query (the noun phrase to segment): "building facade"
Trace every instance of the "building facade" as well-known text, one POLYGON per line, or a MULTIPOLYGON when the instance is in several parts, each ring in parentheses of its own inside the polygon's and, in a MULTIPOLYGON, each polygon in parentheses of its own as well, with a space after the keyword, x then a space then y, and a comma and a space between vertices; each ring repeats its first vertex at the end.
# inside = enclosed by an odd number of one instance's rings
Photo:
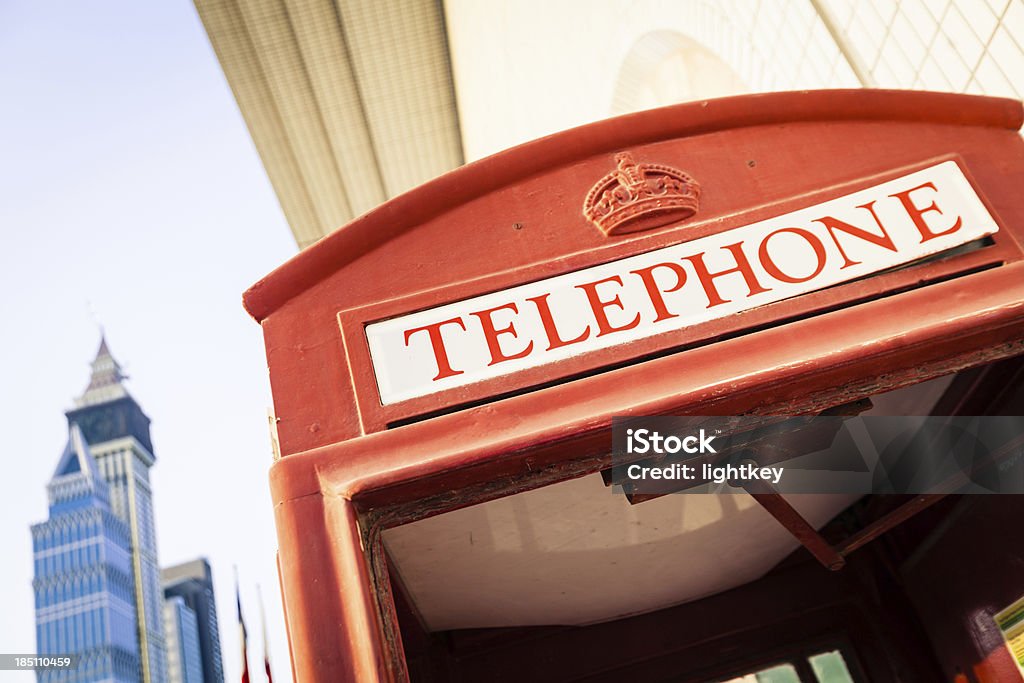
MULTIPOLYGON (((166 679, 166 658, 162 613, 163 595, 161 590, 149 471, 155 460, 152 450, 148 418, 123 384, 125 376, 103 339, 94 361, 89 384, 67 415, 72 431, 72 445, 77 437, 90 454, 87 461, 93 465, 94 478, 103 493, 96 499, 101 507, 105 505, 121 525, 125 543, 116 547, 125 551, 130 588, 127 598, 134 614, 135 633, 134 648, 139 674, 129 679, 152 683, 164 683, 166 679)), ((41 653, 44 646, 60 649, 76 642, 77 634, 64 630, 39 640, 41 653)), ((65 487, 56 476, 51 485, 51 519, 62 512, 63 507, 53 508, 54 492, 65 487)), ((37 582, 44 577, 37 562, 37 582)), ((119 647, 128 641, 118 640, 119 647)), ((73 546, 67 552, 78 552, 73 546)))
POLYGON ((32 526, 35 576, 33 584, 35 595, 37 651, 40 655, 77 655, 80 659, 76 671, 46 670, 39 673, 39 683, 133 682, 139 680, 141 665, 138 648, 138 629, 134 604, 134 585, 129 526, 112 511, 108 486, 101 475, 80 428, 72 422, 68 444, 48 485, 49 520, 32 526))
POLYGON ((180 599, 195 614, 203 683, 223 683, 224 679, 221 649, 212 574, 209 564, 204 557, 192 561, 164 568, 162 574, 164 595, 168 602, 180 599))
POLYGON ((167 655, 168 683, 204 683, 196 613, 189 607, 181 597, 171 596, 165 600, 163 609, 165 640, 167 655))
POLYGON ((1024 72, 1024 0, 652 0, 589 2, 438 0, 315 0, 298 4, 285 0, 194 0, 299 247, 305 247, 380 203, 458 166, 539 137, 612 116, 683 102, 739 94, 788 90, 862 87, 934 90, 1020 98, 1024 88, 1014 76, 1024 72))

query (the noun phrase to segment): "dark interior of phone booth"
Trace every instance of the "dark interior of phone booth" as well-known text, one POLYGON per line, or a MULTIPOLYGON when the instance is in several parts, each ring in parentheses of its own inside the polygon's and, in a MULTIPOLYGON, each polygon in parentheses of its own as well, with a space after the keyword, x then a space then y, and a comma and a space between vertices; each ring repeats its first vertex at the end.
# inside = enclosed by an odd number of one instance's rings
MULTIPOLYGON (((409 677, 413 681, 669 681, 760 683, 842 683, 846 681, 1016 681, 1016 668, 992 616, 1024 594, 1024 531, 1021 498, 1011 495, 947 495, 895 524, 850 555, 844 569, 830 572, 799 546, 760 577, 724 591, 642 613, 580 625, 555 624, 435 629, 429 625, 404 580, 401 559, 389 556, 391 583, 409 677)), ((1020 415, 1024 409, 1024 356, 1017 356, 928 382, 931 415, 1020 415)), ((837 543, 910 502, 913 496, 867 495, 844 508, 820 529, 822 537, 837 543)), ((914 386, 874 398, 876 411, 897 414, 921 408, 915 397, 924 391, 914 386)), ((615 590, 613 586, 597 586, 594 591, 615 590)))

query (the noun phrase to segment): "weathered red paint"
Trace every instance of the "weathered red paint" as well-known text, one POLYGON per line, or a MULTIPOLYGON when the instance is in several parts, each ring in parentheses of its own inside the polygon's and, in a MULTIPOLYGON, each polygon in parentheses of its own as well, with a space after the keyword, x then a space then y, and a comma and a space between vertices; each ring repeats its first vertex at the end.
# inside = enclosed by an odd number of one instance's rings
MULTIPOLYGON (((406 673, 379 535, 381 528, 606 468, 612 416, 688 412, 806 414, 1024 351, 1024 262, 1020 245, 1024 221, 1024 143, 1016 132, 1023 120, 1020 102, 933 93, 838 91, 749 96, 675 106, 605 121, 542 139, 457 170, 383 205, 310 248, 246 292, 246 308, 263 324, 282 454, 270 474, 279 535, 282 584, 296 678, 303 681, 401 680, 406 673), (700 326, 670 338, 656 337, 441 393, 382 407, 377 395, 363 324, 718 232, 800 207, 948 158, 957 158, 1001 228, 986 248, 815 292, 700 326), (702 188, 700 212, 681 225, 610 237, 590 224, 580 211, 581 199, 622 149, 640 158, 681 159, 702 188)), ((522 351, 512 330, 493 329, 495 361, 522 351)), ((900 199, 917 216, 932 211, 926 189, 900 199)), ((550 327, 549 344, 570 343, 583 331, 550 327)), ((614 307, 614 293, 595 290, 596 308, 614 307)))

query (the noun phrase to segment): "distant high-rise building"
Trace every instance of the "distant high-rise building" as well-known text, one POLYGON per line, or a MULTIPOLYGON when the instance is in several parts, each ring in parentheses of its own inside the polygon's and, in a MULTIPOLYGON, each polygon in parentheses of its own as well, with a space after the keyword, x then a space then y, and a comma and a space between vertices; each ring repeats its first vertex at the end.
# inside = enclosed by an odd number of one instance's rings
POLYGON ((78 655, 80 659, 76 670, 43 670, 37 675, 40 683, 98 682, 135 683, 141 676, 129 525, 113 513, 107 484, 101 475, 80 428, 72 422, 67 446, 48 485, 49 520, 32 526, 35 576, 33 584, 35 596, 37 653, 43 655, 78 655))
POLYGON ((165 597, 169 600, 179 596, 195 613, 197 622, 204 683, 223 683, 224 679, 218 624, 211 569, 206 559, 200 558, 195 560, 163 569, 162 576, 165 597))
MULTIPOLYGON (((89 385, 67 415, 72 435, 72 451, 77 453, 76 438, 90 455, 85 461, 91 463, 91 480, 102 484, 92 484, 97 506, 107 508, 122 523, 112 535, 124 533, 126 542, 120 545, 110 545, 108 555, 115 556, 126 550, 130 584, 127 599, 134 613, 137 674, 130 679, 144 683, 166 683, 166 657, 163 629, 163 595, 161 589, 149 475, 149 469, 154 463, 148 418, 123 384, 125 376, 103 339, 93 363, 89 385)), ((75 545, 67 532, 50 542, 68 545, 67 552, 55 557, 69 559, 57 569, 67 573, 71 588, 55 586, 62 596, 70 590, 87 590, 80 585, 87 580, 72 572, 70 562, 82 562, 80 556, 87 554, 85 546, 75 545)), ((65 628, 38 640, 41 645, 59 651, 78 648, 82 632, 65 628)), ((51 522, 55 516, 63 518, 64 506, 54 507, 55 492, 64 488, 63 478, 77 466, 63 458, 51 486, 51 522)), ((37 560, 37 577, 44 577, 37 560)), ((75 456, 84 473, 83 458, 75 456)), ((78 681, 108 679, 74 678, 78 681)), ((37 617, 42 624, 46 613, 37 617)), ((67 524, 73 522, 69 514, 67 524)))
POLYGON ((196 614, 180 596, 170 596, 165 601, 163 610, 165 641, 167 651, 168 683, 204 683, 196 614))

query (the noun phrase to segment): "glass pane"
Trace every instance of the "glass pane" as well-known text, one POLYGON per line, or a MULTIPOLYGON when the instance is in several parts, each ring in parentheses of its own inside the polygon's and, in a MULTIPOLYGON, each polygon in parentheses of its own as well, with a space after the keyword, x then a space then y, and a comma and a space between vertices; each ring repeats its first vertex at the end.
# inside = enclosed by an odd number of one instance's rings
POLYGON ((844 659, 838 649, 830 652, 818 654, 810 657, 809 661, 818 683, 853 683, 844 659))
POLYGON ((724 683, 801 683, 800 679, 793 665, 789 664, 783 664, 754 673, 721 682, 724 683))
POLYGON ((759 672, 755 674, 757 683, 800 683, 800 679, 793 665, 789 664, 784 664, 759 672))

